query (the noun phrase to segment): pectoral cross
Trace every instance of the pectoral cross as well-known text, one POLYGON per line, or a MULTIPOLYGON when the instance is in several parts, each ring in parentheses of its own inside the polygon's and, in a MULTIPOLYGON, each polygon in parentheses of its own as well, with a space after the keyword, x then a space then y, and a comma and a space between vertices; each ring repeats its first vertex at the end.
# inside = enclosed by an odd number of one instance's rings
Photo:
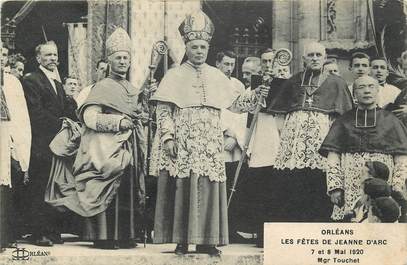
POLYGON ((310 106, 312 105, 313 101, 312 97, 308 97, 310 98, 306 99, 306 103, 310 106))

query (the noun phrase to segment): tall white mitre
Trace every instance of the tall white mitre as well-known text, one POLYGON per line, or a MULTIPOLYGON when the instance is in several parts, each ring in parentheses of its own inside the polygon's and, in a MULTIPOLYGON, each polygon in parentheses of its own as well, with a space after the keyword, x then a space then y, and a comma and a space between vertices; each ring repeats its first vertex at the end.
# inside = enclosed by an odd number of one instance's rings
POLYGON ((131 54, 131 40, 128 34, 123 28, 119 27, 118 27, 109 37, 106 41, 106 55, 109 56, 117 52, 121 51, 125 51, 131 54))

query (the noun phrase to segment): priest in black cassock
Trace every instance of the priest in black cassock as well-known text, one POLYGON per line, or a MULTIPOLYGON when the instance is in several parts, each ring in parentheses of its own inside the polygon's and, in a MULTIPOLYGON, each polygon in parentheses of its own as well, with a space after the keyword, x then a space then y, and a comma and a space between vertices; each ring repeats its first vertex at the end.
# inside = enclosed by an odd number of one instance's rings
POLYGON ((393 189, 402 193, 406 197, 405 185, 407 165, 407 129, 394 114, 377 106, 378 82, 373 77, 363 76, 355 80, 353 90, 359 105, 338 118, 333 124, 320 149, 320 153, 328 158, 327 191, 335 205, 332 216, 333 220, 341 220, 346 212, 350 211, 363 191, 361 184, 367 175, 365 164, 369 161, 379 161, 387 165, 390 170, 390 176, 388 182, 393 189))

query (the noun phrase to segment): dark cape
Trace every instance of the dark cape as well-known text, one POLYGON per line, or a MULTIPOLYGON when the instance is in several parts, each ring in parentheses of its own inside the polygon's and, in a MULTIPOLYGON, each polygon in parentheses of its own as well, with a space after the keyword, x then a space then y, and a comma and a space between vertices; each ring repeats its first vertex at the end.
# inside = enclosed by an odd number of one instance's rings
POLYGON ((374 109, 367 111, 367 123, 370 127, 361 127, 361 122, 365 120, 365 110, 358 110, 358 127, 356 127, 356 108, 336 119, 332 126, 319 151, 322 156, 327 156, 329 152, 346 153, 358 153, 362 152, 373 153, 379 153, 395 155, 407 155, 407 129, 397 117, 389 111, 378 108, 376 110, 376 124, 374 127, 374 109))
POLYGON ((127 88, 132 86, 128 81, 124 79, 118 80, 115 78, 108 77, 100 81, 95 84, 86 100, 83 105, 79 108, 78 112, 78 116, 81 121, 83 121, 83 115, 84 111, 88 106, 93 105, 97 105, 113 109, 121 113, 123 113, 134 119, 139 116, 139 112, 136 107, 137 104, 131 104, 133 103, 137 103, 139 93, 134 93, 134 91, 127 91, 127 88))
MULTIPOLYGON (((388 104, 386 107, 387 110, 392 111, 399 108, 403 105, 407 105, 407 78, 401 78, 396 81, 392 80, 394 82, 390 84, 392 84, 402 90, 393 103, 388 104)), ((403 123, 403 124, 407 126, 407 117, 404 115, 399 118, 403 123)))
MULTIPOLYGON (((266 98, 265 99, 266 106, 262 107, 260 111, 260 112, 267 113, 272 113, 271 107, 270 107, 273 100, 276 96, 280 94, 284 84, 287 80, 287 79, 276 78, 272 78, 272 80, 266 85, 270 86, 270 89, 268 94, 266 98)), ((256 89, 256 87, 251 87, 252 90, 256 89)))
MULTIPOLYGON (((353 108, 353 101, 345 81, 340 77, 330 74, 321 74, 321 85, 317 88, 302 87, 301 85, 304 72, 300 72, 284 82, 280 89, 278 89, 268 105, 267 112, 282 114, 300 110, 312 111, 316 111, 328 114, 332 114, 335 113, 340 115, 353 108), (307 99, 312 97, 312 103, 307 103, 307 99)), ((306 81, 310 77, 308 73, 306 75, 306 81)))
MULTIPOLYGON (((274 114, 270 106, 272 101, 280 92, 283 87, 284 83, 288 80, 279 78, 273 78, 271 82, 269 82, 270 89, 268 95, 265 100, 266 105, 265 106, 261 108, 260 112, 265 113, 274 114)), ((248 114, 248 115, 246 127, 249 128, 252 122, 253 116, 253 114, 249 113, 248 114)), ((253 87, 251 89, 253 90, 257 87, 253 87)))

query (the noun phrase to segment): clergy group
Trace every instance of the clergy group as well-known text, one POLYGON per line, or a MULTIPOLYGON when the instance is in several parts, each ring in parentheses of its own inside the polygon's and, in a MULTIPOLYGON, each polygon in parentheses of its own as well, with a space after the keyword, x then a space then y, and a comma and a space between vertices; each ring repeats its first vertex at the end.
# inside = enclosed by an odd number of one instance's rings
POLYGON ((2 47, 1 62, 1 93, 0 238, 1 248, 12 247, 25 240, 32 244, 47 247, 64 243, 64 233, 77 234, 77 241, 92 241, 93 247, 104 249, 136 248, 137 243, 174 244, 174 254, 181 255, 194 251, 214 256, 221 256, 221 247, 231 243, 245 243, 263 247, 264 238, 263 225, 267 222, 406 222, 407 196, 407 106, 406 87, 388 84, 390 71, 386 58, 355 52, 350 59, 349 69, 354 79, 350 85, 341 77, 336 56, 328 57, 325 46, 317 41, 306 42, 302 54, 303 70, 291 76, 289 62, 282 62, 277 48, 265 47, 255 56, 243 58, 240 79, 233 77, 239 56, 230 50, 218 50, 214 66, 206 63, 215 29, 213 23, 205 13, 201 11, 188 15, 178 29, 185 44, 185 58, 181 64, 172 66, 158 82, 151 77, 140 89, 127 80, 134 44, 125 30, 117 27, 104 44, 106 57, 96 64, 97 80, 82 89, 75 75, 60 79, 57 69, 59 63, 57 43, 51 41, 39 44, 35 50, 38 67, 34 72, 23 75, 25 61, 8 55, 6 47, 2 47))

